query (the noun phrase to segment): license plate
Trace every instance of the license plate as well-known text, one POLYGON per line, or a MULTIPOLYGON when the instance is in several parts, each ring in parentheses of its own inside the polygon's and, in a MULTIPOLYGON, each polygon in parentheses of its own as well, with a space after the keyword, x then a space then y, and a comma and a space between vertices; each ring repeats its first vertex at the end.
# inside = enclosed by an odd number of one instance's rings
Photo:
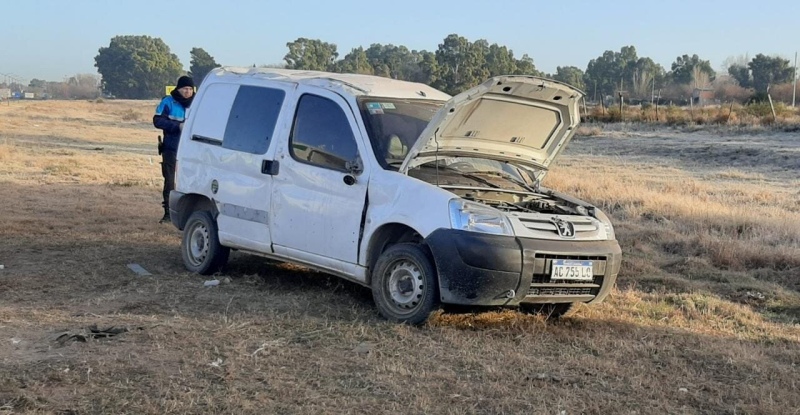
POLYGON ((551 269, 551 279, 585 281, 591 281, 593 278, 593 266, 592 261, 576 260, 561 260, 552 260, 551 269))

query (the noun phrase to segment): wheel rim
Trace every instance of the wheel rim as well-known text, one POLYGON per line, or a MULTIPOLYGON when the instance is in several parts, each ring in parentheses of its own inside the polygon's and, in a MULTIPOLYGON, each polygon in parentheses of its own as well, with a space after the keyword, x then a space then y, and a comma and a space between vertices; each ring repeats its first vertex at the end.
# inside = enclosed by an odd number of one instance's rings
POLYGON ((425 288, 423 277, 418 265, 411 261, 403 259, 395 262, 388 269, 385 275, 385 281, 387 281, 386 292, 391 303, 397 312, 402 313, 409 313, 419 306, 422 301, 425 288))
POLYGON ((210 245, 208 228, 199 222, 190 228, 187 250, 188 258, 193 265, 198 266, 202 264, 208 255, 210 245))

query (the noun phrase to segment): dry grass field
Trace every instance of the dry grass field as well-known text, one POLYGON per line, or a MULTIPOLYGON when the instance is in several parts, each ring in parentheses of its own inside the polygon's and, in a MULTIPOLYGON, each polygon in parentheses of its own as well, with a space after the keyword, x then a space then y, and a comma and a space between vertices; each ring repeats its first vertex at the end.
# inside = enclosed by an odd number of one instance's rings
POLYGON ((0 413, 252 413, 633 414, 799 414, 800 404, 800 135, 768 128, 669 129, 665 127, 593 126, 573 141, 545 184, 594 202, 611 213, 625 256, 616 291, 601 306, 581 307, 575 317, 555 322, 506 309, 469 314, 439 313, 420 329, 385 322, 377 315, 368 290, 327 275, 234 252, 224 274, 231 282, 207 289, 203 278, 184 271, 179 254, 180 231, 160 224, 160 171, 150 117, 156 102, 119 101, 93 102, 5 102, 0 107, 0 265, 0 408, 0 413), (154 275, 141 277, 126 267, 137 262, 154 275))
POLYGON ((767 126, 777 129, 796 131, 800 128, 800 110, 779 102, 774 102, 774 109, 766 102, 744 105, 733 103, 692 107, 664 106, 657 108, 652 105, 635 105, 623 107, 622 111, 616 106, 605 108, 598 106, 593 107, 584 114, 588 120, 608 122, 622 122, 651 123, 674 126, 699 125, 723 125, 736 127, 767 126))

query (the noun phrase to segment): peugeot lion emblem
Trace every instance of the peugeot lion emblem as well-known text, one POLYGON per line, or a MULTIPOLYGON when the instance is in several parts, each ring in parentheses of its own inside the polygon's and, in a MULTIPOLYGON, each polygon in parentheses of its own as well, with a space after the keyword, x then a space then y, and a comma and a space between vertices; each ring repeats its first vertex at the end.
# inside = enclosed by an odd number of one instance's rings
POLYGON ((551 220, 556 226, 559 235, 564 238, 569 238, 571 239, 575 237, 575 232, 573 223, 566 221, 556 217, 552 217, 551 220))

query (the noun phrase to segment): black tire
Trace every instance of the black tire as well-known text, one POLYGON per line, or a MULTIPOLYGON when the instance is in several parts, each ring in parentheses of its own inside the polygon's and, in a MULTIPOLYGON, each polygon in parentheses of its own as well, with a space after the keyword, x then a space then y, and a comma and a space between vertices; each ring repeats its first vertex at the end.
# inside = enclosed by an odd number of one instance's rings
POLYGON ((520 306, 521 311, 530 314, 535 314, 542 315, 547 319, 557 319, 573 315, 575 311, 575 303, 544 304, 521 303, 520 306))
POLYGON ((195 211, 188 219, 184 228, 181 246, 181 251, 184 264, 189 271, 203 275, 210 275, 220 270, 227 262, 230 252, 229 248, 221 246, 219 242, 217 224, 209 211, 195 211))
POLYGON ((423 324, 438 304, 438 285, 435 268, 425 248, 419 244, 403 243, 389 247, 379 258, 372 273, 372 279, 371 283, 374 302, 380 312, 387 320, 415 325, 423 324))

